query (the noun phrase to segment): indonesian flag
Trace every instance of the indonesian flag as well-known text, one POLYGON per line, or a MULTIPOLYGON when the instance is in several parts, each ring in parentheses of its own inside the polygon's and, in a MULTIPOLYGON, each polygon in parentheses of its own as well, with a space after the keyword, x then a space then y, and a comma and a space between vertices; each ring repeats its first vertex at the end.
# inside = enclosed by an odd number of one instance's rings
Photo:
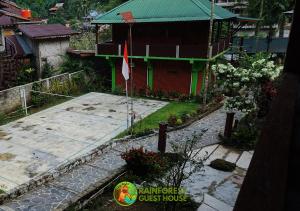
POLYGON ((125 80, 128 80, 129 78, 130 71, 129 67, 128 56, 127 46, 127 42, 125 41, 124 55, 123 58, 122 73, 125 80))

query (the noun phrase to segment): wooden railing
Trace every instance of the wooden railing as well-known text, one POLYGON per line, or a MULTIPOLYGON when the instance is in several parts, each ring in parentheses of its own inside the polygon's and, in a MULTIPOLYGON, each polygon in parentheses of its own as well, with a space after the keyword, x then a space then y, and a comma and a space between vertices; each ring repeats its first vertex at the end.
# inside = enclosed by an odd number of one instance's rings
MULTIPOLYGON (((154 44, 149 45, 143 44, 137 44, 139 43, 133 45, 133 56, 150 57, 159 57, 182 58, 207 58, 207 48, 206 44, 204 45, 188 45, 154 44)), ((120 44, 112 43, 103 43, 97 45, 97 55, 114 55, 121 56, 123 53, 124 45, 120 44)), ((229 48, 230 44, 230 40, 229 38, 223 39, 218 42, 213 44, 213 56, 214 56, 224 51, 229 48)))

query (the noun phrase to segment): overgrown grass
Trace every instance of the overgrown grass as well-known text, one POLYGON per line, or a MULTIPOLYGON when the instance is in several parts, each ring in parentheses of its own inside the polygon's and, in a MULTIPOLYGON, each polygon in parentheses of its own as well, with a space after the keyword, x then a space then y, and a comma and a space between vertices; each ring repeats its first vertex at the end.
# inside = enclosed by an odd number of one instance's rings
POLYGON ((198 108, 199 108, 199 104, 195 103, 187 102, 170 102, 169 104, 150 115, 144 119, 141 120, 134 125, 132 129, 127 130, 118 135, 116 138, 121 138, 132 133, 135 136, 145 135, 149 133, 153 130, 159 128, 159 123, 162 122, 167 122, 170 115, 175 115, 180 116, 184 114, 189 114, 196 113, 198 108))

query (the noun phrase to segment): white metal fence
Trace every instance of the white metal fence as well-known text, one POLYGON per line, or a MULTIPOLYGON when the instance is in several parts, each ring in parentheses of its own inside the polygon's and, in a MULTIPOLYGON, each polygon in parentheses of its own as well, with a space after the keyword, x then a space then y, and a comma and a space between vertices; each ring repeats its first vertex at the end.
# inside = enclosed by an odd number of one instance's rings
POLYGON ((23 85, 4 90, 0 91, 0 113, 9 113, 15 111, 17 108, 22 107, 25 111, 26 114, 28 106, 27 104, 31 99, 31 94, 34 90, 33 89, 33 85, 36 84, 40 84, 48 88, 51 86, 51 82, 55 80, 56 81, 58 80, 62 82, 69 80, 73 80, 72 79, 75 75, 83 73, 85 71, 80 71, 72 73, 67 73, 58 75, 30 83, 23 85))

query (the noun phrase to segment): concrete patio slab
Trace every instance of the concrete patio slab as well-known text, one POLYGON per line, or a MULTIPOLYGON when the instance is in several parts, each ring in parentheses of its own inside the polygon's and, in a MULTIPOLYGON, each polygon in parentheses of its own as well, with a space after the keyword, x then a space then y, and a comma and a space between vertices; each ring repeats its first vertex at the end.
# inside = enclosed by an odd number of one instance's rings
MULTIPOLYGON (((44 174, 88 153, 92 150, 106 143, 126 129, 126 97, 99 93, 90 93, 40 112, 10 123, 0 127, 1 134, 0 139, 0 189, 7 192, 44 174)), ((134 110, 137 115, 143 118, 166 105, 168 103, 152 100, 134 99, 134 110)))

